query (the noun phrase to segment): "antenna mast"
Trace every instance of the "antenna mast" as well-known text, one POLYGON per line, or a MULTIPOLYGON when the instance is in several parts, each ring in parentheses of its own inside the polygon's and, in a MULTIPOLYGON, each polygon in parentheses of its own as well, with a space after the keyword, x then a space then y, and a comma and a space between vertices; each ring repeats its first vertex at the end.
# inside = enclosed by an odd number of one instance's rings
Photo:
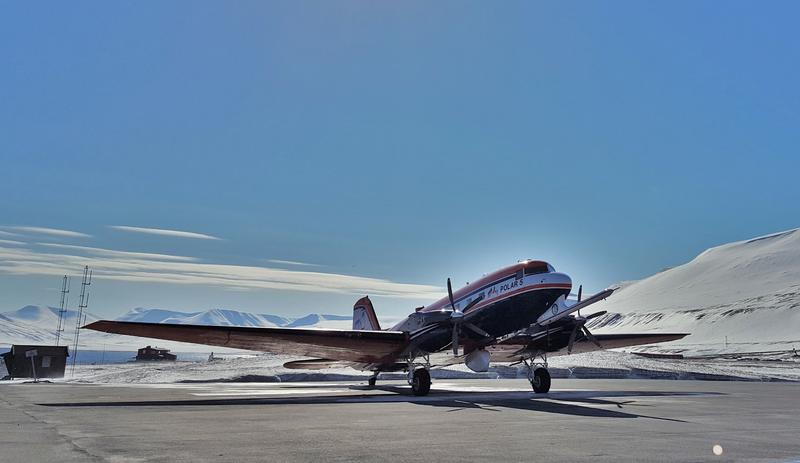
POLYGON ((90 271, 88 266, 85 266, 83 276, 77 316, 73 347, 72 360, 70 374, 74 376, 74 370, 77 358, 80 328, 85 321, 85 315, 84 311, 88 306, 88 301, 89 297, 88 286, 91 285, 92 272, 90 271))
POLYGON ((60 341, 61 334, 64 330, 65 326, 64 327, 65 316, 67 309, 70 280, 68 276, 64 274, 62 283, 61 296, 59 314, 58 323, 56 333, 56 346, 58 346, 60 341))

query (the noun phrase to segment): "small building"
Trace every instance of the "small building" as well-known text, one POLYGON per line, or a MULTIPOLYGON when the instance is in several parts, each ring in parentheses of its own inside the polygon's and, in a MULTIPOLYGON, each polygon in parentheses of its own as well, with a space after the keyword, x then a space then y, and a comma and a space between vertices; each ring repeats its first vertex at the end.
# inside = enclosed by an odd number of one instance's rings
POLYGON ((138 361, 174 361, 178 358, 167 349, 156 347, 146 346, 146 347, 138 349, 136 359, 138 361))
POLYGON ((31 345, 12 345, 11 350, 2 355, 9 378, 63 378, 69 353, 67 346, 31 345))

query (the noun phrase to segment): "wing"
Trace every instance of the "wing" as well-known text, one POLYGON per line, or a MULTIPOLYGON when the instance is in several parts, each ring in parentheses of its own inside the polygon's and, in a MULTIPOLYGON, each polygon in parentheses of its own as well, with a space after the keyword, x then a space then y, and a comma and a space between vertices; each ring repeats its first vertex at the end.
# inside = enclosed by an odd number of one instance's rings
POLYGON ((320 358, 358 363, 381 363, 392 362, 408 344, 408 334, 400 331, 376 331, 273 328, 168 324, 112 321, 101 320, 90 324, 85 327, 93 330, 111 333, 250 350, 320 358))
MULTIPOLYGON (((572 353, 581 353, 602 350, 672 341, 681 339, 689 333, 648 333, 634 334, 593 334, 601 347, 597 346, 585 337, 577 338, 574 344, 572 353)), ((545 351, 549 357, 554 356, 567 355, 567 345, 560 349, 553 350, 549 348, 546 336, 539 336, 535 338, 525 335, 520 335, 502 341, 487 348, 491 353, 492 361, 503 362, 513 362, 521 360, 526 353, 545 351)))

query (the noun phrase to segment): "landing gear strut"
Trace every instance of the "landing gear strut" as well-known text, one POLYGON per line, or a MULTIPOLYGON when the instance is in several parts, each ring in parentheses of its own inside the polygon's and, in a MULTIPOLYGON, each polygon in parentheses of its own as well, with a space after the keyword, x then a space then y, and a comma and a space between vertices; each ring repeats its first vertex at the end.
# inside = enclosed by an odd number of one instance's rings
POLYGON ((535 393, 546 393, 550 390, 551 382, 551 377, 547 368, 547 360, 545 356, 542 356, 543 363, 535 363, 534 359, 526 360, 522 360, 528 369, 528 379, 535 393))

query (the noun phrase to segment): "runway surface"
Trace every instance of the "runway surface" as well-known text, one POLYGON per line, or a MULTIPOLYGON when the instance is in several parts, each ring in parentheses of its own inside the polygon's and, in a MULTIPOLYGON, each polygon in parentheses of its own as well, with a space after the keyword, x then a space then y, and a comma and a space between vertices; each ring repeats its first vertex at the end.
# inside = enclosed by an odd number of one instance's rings
POLYGON ((354 383, 208 383, 147 385, 0 384, 0 461, 107 461, 111 462, 184 461, 532 461, 800 461, 800 383, 780 383, 631 380, 556 380, 550 394, 533 395, 526 380, 437 380, 429 397, 413 397, 404 381, 384 382, 374 389, 354 383))

